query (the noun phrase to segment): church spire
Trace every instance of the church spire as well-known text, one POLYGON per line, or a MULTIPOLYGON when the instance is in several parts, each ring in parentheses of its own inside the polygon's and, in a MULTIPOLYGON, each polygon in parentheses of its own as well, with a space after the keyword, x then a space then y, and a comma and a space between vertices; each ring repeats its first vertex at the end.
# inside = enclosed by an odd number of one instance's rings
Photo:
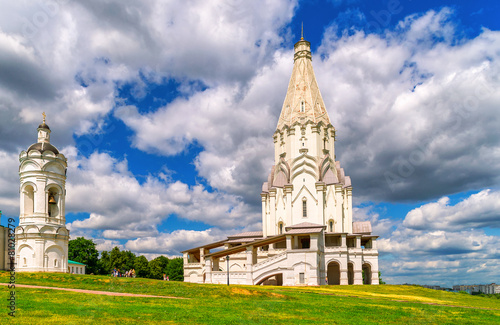
POLYGON ((294 46, 294 65, 287 92, 282 108, 277 127, 279 131, 286 125, 289 127, 296 123, 304 124, 309 121, 316 123, 322 122, 326 125, 330 124, 330 120, 327 112, 317 83, 312 65, 312 57, 310 47, 310 42, 303 39, 303 28, 302 26, 301 39, 294 46))

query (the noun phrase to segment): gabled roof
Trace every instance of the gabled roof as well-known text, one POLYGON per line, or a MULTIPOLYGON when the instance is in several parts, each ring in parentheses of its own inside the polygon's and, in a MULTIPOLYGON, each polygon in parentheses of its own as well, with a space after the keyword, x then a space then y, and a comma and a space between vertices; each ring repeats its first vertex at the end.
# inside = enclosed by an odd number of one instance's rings
POLYGON ((250 243, 245 244, 230 248, 220 251, 204 255, 207 257, 212 257, 216 258, 241 252, 245 251, 249 246, 260 247, 266 245, 270 245, 270 244, 285 240, 286 236, 285 234, 281 234, 283 235, 272 236, 262 239, 257 240, 250 243))
POLYGON ((304 222, 302 223, 286 227, 285 229, 287 230, 290 229, 296 229, 313 228, 320 228, 324 229, 327 227, 325 226, 320 224, 316 224, 307 222, 304 222))
POLYGON ((371 223, 370 221, 363 221, 359 222, 353 222, 353 233, 356 234, 371 234, 372 230, 371 223))
POLYGON ((288 235, 289 234, 304 234, 319 233, 324 229, 323 227, 319 227, 317 228, 301 228, 291 229, 285 233, 288 235))
POLYGON ((254 241, 261 239, 263 238, 261 237, 248 237, 246 238, 236 238, 228 240, 227 243, 246 243, 254 241))
POLYGON ((199 249, 203 248, 207 249, 211 249, 219 247, 225 245, 223 244, 227 242, 227 240, 224 240, 220 241, 197 247, 182 251, 181 252, 181 253, 190 252, 194 252, 199 251, 199 249))
POLYGON ((70 264, 81 265, 86 266, 86 264, 80 263, 75 261, 69 260, 68 259, 68 264, 70 264))
POLYGON ((244 232, 229 236, 227 237, 230 238, 249 237, 261 237, 263 236, 263 232, 261 231, 255 231, 251 232, 244 232))

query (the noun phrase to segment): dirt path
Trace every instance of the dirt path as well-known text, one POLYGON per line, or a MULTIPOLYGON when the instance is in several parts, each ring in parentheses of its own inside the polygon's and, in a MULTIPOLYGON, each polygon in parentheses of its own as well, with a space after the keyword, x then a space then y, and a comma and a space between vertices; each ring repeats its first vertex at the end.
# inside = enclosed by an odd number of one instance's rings
MULTIPOLYGON (((45 289, 76 292, 82 293, 102 295, 113 296, 139 297, 157 298, 174 299, 190 299, 188 298, 179 297, 165 296, 160 296, 140 294, 126 293, 113 292, 103 291, 90 290, 80 289, 67 288, 53 287, 42 286, 30 285, 17 284, 14 286, 19 287, 39 289, 45 289)), ((10 284, 7 283, 0 283, 0 285, 6 286, 10 284)))

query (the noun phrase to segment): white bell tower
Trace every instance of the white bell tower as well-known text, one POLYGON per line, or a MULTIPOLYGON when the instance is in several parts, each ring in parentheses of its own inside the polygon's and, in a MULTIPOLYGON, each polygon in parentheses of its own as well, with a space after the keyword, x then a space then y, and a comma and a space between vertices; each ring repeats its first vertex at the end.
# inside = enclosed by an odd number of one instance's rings
POLYGON ((20 164, 19 168, 20 182, 20 221, 15 233, 16 241, 16 272, 68 272, 68 250, 69 232, 65 226, 65 198, 66 192, 65 187, 67 164, 67 159, 50 142, 50 128, 45 122, 45 113, 43 113, 43 122, 38 127, 38 141, 26 150, 21 152, 19 158, 20 164))

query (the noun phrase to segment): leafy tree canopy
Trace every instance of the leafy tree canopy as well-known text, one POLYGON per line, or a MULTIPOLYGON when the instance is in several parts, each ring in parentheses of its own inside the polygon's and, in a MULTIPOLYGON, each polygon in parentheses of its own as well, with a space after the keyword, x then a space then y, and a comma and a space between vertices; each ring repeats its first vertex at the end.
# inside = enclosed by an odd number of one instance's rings
POLYGON ((184 279, 183 263, 183 259, 181 258, 176 258, 169 260, 167 267, 167 275, 171 281, 183 281, 184 279))
POLYGON ((86 273, 89 274, 91 273, 96 274, 98 273, 98 252, 93 241, 82 237, 77 238, 69 241, 68 248, 68 259, 81 263, 86 264, 86 273))
POLYGON ((159 256, 149 262, 150 270, 150 277, 154 279, 163 279, 163 274, 167 274, 167 268, 169 261, 168 257, 163 256, 159 256))
POLYGON ((135 259, 134 268, 136 272, 136 276, 145 278, 150 276, 150 269, 148 261, 146 257, 142 255, 135 259))

